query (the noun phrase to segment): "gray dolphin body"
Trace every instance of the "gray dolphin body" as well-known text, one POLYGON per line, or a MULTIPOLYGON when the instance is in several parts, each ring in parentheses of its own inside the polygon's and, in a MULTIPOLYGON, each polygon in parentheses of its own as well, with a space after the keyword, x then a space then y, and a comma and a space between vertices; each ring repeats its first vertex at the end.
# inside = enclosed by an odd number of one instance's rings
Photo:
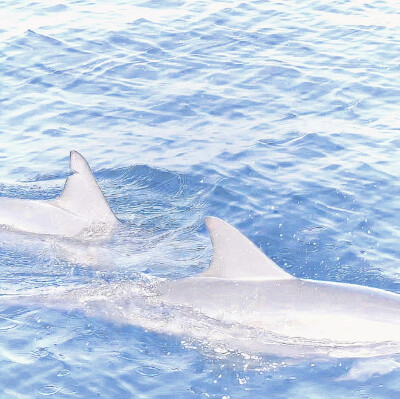
POLYGON ((289 274, 281 269, 235 228, 216 218, 206 218, 206 224, 212 238, 214 253, 210 268, 200 275, 176 281, 167 281, 159 285, 159 300, 163 305, 183 306, 191 308, 211 318, 220 320, 231 325, 243 325, 253 328, 253 335, 243 337, 241 349, 259 353, 269 353, 299 357, 314 355, 334 357, 369 357, 396 353, 400 353, 400 295, 382 290, 358 285, 300 279, 289 274))
POLYGON ((216 218, 206 218, 206 224, 211 236, 214 250, 211 266, 204 272, 196 276, 173 281, 153 278, 148 281, 114 283, 47 293, 39 300, 47 306, 68 309, 82 309, 89 314, 107 318, 116 322, 137 325, 152 331, 178 335, 204 343, 209 347, 229 352, 237 351, 251 355, 274 355, 287 358, 366 358, 400 354, 400 295, 382 290, 357 285, 299 279, 282 270, 234 227, 216 218))
POLYGON ((0 198, 0 225, 12 230, 40 234, 68 237, 75 237, 89 231, 94 231, 100 235, 109 233, 117 224, 118 220, 113 213, 96 181, 86 160, 77 151, 72 151, 70 155, 70 167, 74 174, 68 177, 63 191, 59 197, 53 200, 29 200, 10 198, 0 198))

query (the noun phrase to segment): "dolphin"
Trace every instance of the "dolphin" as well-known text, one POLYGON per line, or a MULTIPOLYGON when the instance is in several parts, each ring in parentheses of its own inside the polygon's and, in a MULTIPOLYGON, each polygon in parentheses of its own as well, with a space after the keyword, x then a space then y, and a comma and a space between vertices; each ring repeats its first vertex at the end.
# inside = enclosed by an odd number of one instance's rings
POLYGON ((167 281, 159 285, 159 301, 165 305, 189 307, 211 318, 228 323, 249 326, 259 331, 270 334, 270 340, 250 340, 242 343, 253 352, 268 352, 279 355, 288 355, 292 357, 317 356, 321 355, 335 358, 350 357, 369 357, 396 353, 400 353, 400 295, 379 289, 352 284, 302 279, 290 275, 264 254, 248 239, 234 227, 216 217, 208 217, 205 222, 211 237, 214 251, 210 267, 199 275, 175 281, 167 281))
MULTIPOLYGON (((177 280, 171 280, 147 277, 131 281, 106 283, 75 288, 58 287, 53 291, 25 293, 25 301, 39 302, 48 307, 70 310, 81 309, 91 316, 102 317, 112 320, 119 324, 133 324, 154 332, 178 335, 191 342, 198 342, 217 353, 243 353, 252 356, 268 355, 294 359, 308 359, 373 358, 400 354, 400 295, 379 289, 350 284, 296 278, 283 270, 234 227, 216 217, 207 217, 205 223, 212 239, 213 255, 209 268, 198 275, 177 280)), ((18 303, 24 300, 21 296, 17 296, 18 303)))
POLYGON ((46 235, 60 236, 69 238, 74 237, 89 238, 93 236, 100 236, 108 234, 117 226, 118 220, 110 208, 85 158, 75 150, 70 152, 70 167, 73 174, 67 178, 64 188, 60 196, 51 200, 30 200, 0 197, 0 226, 15 231, 46 235))

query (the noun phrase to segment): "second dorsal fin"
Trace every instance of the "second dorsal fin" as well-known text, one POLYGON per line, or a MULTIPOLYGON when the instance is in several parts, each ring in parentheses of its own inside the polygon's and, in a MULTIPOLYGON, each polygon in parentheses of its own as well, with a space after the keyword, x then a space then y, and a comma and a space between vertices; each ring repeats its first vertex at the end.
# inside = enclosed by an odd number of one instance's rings
POLYGON ((255 278, 276 280, 291 279, 295 278, 283 270, 262 252, 247 238, 234 227, 218 218, 212 217, 207 217, 205 221, 206 225, 211 237, 213 248, 213 257, 209 268, 200 275, 203 277, 216 277, 234 279, 251 279, 255 278))
POLYGON ((68 211, 92 221, 117 222, 117 219, 109 206, 87 162, 83 156, 76 151, 71 151, 70 156, 70 167, 73 174, 67 178, 62 194, 54 202, 59 206, 68 211))

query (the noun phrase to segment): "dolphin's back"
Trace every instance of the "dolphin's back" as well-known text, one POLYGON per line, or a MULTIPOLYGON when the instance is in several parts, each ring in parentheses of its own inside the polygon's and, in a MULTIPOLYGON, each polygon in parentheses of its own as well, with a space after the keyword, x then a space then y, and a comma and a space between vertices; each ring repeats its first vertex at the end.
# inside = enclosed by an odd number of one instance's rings
POLYGON ((0 226, 14 230, 40 234, 59 235, 65 237, 74 237, 87 230, 92 234, 104 234, 111 231, 118 221, 109 206, 86 160, 77 151, 72 151, 70 155, 70 166, 73 174, 67 178, 63 191, 59 197, 53 200, 28 200, 9 198, 0 198, 0 226))
POLYGON ((29 200, 4 198, 0 198, 0 224, 13 230, 22 231, 38 234, 61 235, 67 237, 71 237, 77 235, 86 225, 85 219, 71 213, 49 201, 29 200))
POLYGON ((298 279, 281 269, 235 228, 216 218, 209 218, 206 222, 211 235, 214 251, 210 268, 198 276, 160 284, 160 300, 165 304, 192 308, 212 318, 260 329, 264 331, 286 337, 290 340, 294 338, 313 343, 327 342, 350 345, 372 343, 395 342, 400 343, 400 295, 377 289, 348 284, 298 279))
POLYGON ((169 305, 190 307, 210 317, 225 321, 243 324, 284 336, 301 338, 305 340, 327 340, 333 342, 362 343, 369 342, 400 341, 400 296, 386 291, 354 285, 296 279, 290 280, 266 280, 262 281, 250 280, 234 280, 202 277, 194 277, 173 282, 165 282, 160 288, 162 302, 169 305))

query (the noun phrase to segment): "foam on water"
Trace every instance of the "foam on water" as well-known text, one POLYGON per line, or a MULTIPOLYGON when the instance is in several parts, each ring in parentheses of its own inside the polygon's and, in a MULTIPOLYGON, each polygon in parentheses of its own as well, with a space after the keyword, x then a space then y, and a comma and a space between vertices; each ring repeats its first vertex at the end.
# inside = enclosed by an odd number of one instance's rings
MULTIPOLYGON (((389 1, 342 2, 326 5, 311 0, 296 3, 283 1, 216 1, 130 2, 122 0, 101 2, 48 0, 40 2, 3 1, 0 17, 0 196, 39 199, 55 198, 61 191, 68 166, 68 152, 74 148, 86 156, 111 206, 123 223, 110 242, 65 240, 0 232, 0 286, 2 294, 49 288, 136 281, 142 273, 174 279, 197 273, 207 266, 212 249, 203 224, 204 215, 213 214, 235 225, 286 270, 295 276, 363 284, 399 292, 399 176, 398 82, 400 78, 397 4, 389 1)), ((378 360, 375 366, 386 373, 374 373, 374 366, 351 361, 292 364, 285 359, 262 358, 255 361, 220 351, 204 342, 189 342, 180 336, 158 334, 137 326, 116 323, 73 310, 68 312, 31 305, 0 305, 1 362, 0 391, 7 397, 129 398, 133 397, 298 398, 394 398, 400 392, 397 359, 378 360)), ((167 315, 153 313, 154 323, 167 315)), ((199 316, 198 327, 208 322, 199 316)))

